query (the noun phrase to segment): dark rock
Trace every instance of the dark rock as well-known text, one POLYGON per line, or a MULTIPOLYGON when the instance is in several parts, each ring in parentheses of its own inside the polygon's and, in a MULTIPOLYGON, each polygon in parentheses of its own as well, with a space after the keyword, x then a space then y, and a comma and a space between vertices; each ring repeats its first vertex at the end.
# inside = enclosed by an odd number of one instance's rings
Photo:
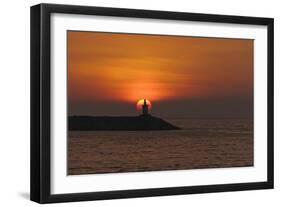
POLYGON ((83 131, 100 130, 133 130, 131 131, 138 130, 179 130, 180 128, 173 125, 167 122, 160 118, 155 117, 150 115, 142 115, 138 116, 100 116, 99 117, 93 116, 68 116, 68 129, 71 130, 83 131))

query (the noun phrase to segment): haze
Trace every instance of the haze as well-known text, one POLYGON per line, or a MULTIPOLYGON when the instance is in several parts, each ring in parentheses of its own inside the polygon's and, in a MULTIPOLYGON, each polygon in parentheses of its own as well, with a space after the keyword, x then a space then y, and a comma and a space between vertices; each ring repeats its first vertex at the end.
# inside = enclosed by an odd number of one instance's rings
POLYGON ((253 53, 254 41, 247 39, 230 39, 172 36, 89 32, 68 31, 68 115, 137 115, 136 103, 139 99, 146 98, 152 102, 152 114, 162 117, 238 117, 251 117, 253 113, 253 53))

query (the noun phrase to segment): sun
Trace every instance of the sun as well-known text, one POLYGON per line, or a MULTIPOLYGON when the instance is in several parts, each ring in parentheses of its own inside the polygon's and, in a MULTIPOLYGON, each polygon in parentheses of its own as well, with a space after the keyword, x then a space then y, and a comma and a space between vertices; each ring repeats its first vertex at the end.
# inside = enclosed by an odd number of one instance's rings
POLYGON ((146 103, 148 106, 149 111, 152 107, 152 105, 151 101, 150 101, 147 99, 141 99, 137 101, 136 107, 138 111, 142 110, 142 106, 144 105, 144 100, 146 100, 146 103))

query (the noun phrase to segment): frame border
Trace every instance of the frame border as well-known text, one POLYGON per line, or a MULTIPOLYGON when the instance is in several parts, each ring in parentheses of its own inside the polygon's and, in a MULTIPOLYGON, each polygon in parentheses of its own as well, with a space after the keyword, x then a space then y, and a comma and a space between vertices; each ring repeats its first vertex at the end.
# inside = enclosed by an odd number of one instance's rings
POLYGON ((82 6, 51 4, 39 4, 31 7, 30 14, 30 44, 31 86, 30 90, 31 94, 30 105, 31 116, 30 131, 30 163, 30 200, 40 203, 68 202, 127 198, 189 194, 219 192, 248 190, 265 189, 270 189, 274 188, 274 97, 274 18, 269 18, 238 16, 178 12, 116 8, 82 6), (94 192, 59 194, 51 194, 50 189, 51 185, 50 172, 51 165, 50 160, 50 101, 51 97, 50 90, 50 19, 51 13, 61 13, 91 15, 140 18, 159 19, 203 22, 230 23, 238 24, 261 25, 267 26, 267 39, 268 43, 267 50, 267 56, 268 60, 267 67, 268 78, 267 91, 268 113, 267 124, 268 128, 267 137, 267 182, 257 182, 230 184, 209 185, 144 189, 94 192))

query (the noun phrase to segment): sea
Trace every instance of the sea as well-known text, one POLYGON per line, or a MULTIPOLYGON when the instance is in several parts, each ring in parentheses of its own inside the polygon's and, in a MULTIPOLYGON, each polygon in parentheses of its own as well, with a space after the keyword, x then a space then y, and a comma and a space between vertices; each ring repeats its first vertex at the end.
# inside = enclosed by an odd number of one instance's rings
POLYGON ((253 166, 254 160, 254 156, 253 119, 231 118, 232 119, 222 118, 208 118, 204 119, 194 118, 164 118, 164 120, 172 124, 181 128, 181 130, 141 131, 68 131, 67 162, 67 171, 68 175, 104 173, 139 172, 150 171, 175 170, 192 169, 217 168, 240 167, 253 166))

